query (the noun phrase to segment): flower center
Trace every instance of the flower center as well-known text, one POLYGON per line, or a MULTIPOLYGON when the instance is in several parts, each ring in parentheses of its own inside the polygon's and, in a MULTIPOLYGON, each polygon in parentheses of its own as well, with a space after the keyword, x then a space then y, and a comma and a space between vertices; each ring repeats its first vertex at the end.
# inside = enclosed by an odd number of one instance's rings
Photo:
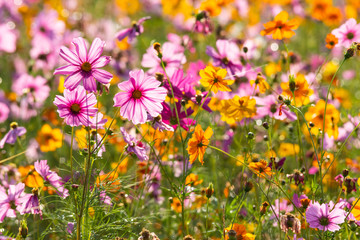
POLYGON ((76 114, 79 113, 80 109, 80 108, 79 104, 75 104, 77 103, 73 104, 72 104, 70 108, 71 112, 76 114))
POLYGON ((272 104, 270 108, 270 110, 273 114, 274 113, 277 111, 277 107, 276 104, 272 104))
POLYGON ((89 62, 85 62, 81 65, 81 69, 86 72, 92 71, 91 70, 91 64, 89 62))
POLYGON ((221 59, 221 62, 226 65, 230 64, 229 63, 229 61, 227 57, 223 57, 225 58, 221 59))
POLYGON ((354 37, 354 33, 350 32, 346 35, 349 40, 353 39, 354 37))
POLYGON ((328 217, 324 217, 326 216, 320 218, 320 225, 325 226, 327 226, 329 224, 329 220, 328 217))
POLYGON ((10 128, 15 129, 18 127, 18 123, 17 122, 13 122, 10 124, 10 128))
POLYGON ((137 90, 134 90, 132 93, 132 97, 136 99, 140 99, 142 96, 142 95, 141 91, 137 90))

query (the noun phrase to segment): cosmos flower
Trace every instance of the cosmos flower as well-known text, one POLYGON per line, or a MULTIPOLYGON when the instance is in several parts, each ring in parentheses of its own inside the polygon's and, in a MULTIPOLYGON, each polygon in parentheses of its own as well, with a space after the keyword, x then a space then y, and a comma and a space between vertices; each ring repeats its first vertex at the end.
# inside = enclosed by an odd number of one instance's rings
POLYGON ((129 153, 134 153, 141 161, 145 161, 149 159, 147 153, 146 154, 146 149, 140 141, 137 141, 135 137, 127 133, 125 129, 122 126, 120 129, 125 141, 128 145, 126 147, 126 151, 129 153))
POLYGON ((22 203, 23 204, 19 207, 19 211, 21 215, 25 214, 26 213, 36 214, 40 215, 40 218, 42 218, 42 212, 40 207, 39 192, 38 188, 34 188, 32 191, 32 194, 27 194, 24 196, 20 198, 20 200, 22 203))
POLYGON ((52 171, 50 171, 50 168, 47 163, 47 160, 42 160, 40 161, 36 161, 34 164, 35 170, 42 176, 45 181, 49 182, 49 184, 53 186, 56 190, 59 195, 60 196, 65 199, 68 195, 69 197, 69 193, 67 189, 63 187, 63 183, 64 185, 62 178, 56 173, 52 171))
POLYGON ((293 30, 297 29, 299 25, 298 21, 295 19, 289 21, 288 19, 289 15, 286 11, 282 11, 282 12, 275 16, 274 20, 264 24, 265 29, 261 31, 261 35, 272 35, 272 38, 275 39, 281 40, 285 38, 290 38, 296 34, 293 30))
POLYGON ((160 82, 153 77, 145 75, 144 70, 134 70, 129 73, 130 79, 118 84, 118 86, 123 92, 117 93, 114 97, 114 107, 120 107, 120 115, 125 118, 131 121, 135 124, 141 124, 147 122, 147 112, 153 117, 157 117, 161 112, 163 108, 161 103, 166 99, 167 91, 164 87, 160 87, 160 82))
POLYGON ((19 211, 21 206, 23 202, 22 198, 25 194, 24 192, 25 184, 23 183, 19 183, 16 185, 10 185, 8 189, 7 190, 1 186, 0 189, 0 223, 3 222, 5 217, 16 218, 16 210, 19 211))
POLYGON ((12 90, 17 94, 20 96, 24 94, 27 95, 27 99, 32 103, 43 103, 48 97, 50 92, 50 88, 47 84, 47 80, 44 78, 40 76, 33 77, 30 75, 26 74, 22 74, 19 78, 17 78, 12 86, 12 90))
POLYGON ((23 127, 19 127, 17 123, 16 122, 12 122, 10 125, 10 129, 8 133, 1 139, 0 144, 0 149, 4 148, 5 143, 12 144, 12 145, 16 143, 17 138, 23 135, 27 132, 25 128, 23 127))
POLYGON ((213 62, 214 66, 218 67, 225 68, 231 79, 233 79, 236 73, 241 71, 242 69, 242 65, 240 61, 240 54, 241 56, 240 50, 234 41, 220 39, 216 41, 217 52, 213 47, 207 46, 206 50, 206 54, 210 56, 213 60, 213 62))
POLYGON ((186 111, 181 111, 181 106, 180 102, 176 102, 176 110, 171 108, 166 102, 162 103, 163 107, 163 110, 161 114, 163 123, 173 126, 171 127, 176 130, 179 124, 176 113, 176 111, 178 112, 178 116, 180 121, 180 125, 183 129, 188 130, 188 127, 195 124, 197 122, 196 121, 188 117, 194 112, 191 108, 187 108, 186 111))
POLYGON ((82 125, 87 126, 92 125, 92 120, 90 120, 90 117, 95 117, 97 112, 97 108, 93 107, 97 102, 96 97, 93 93, 87 94, 83 86, 79 86, 72 90, 64 89, 64 96, 57 95, 55 98, 54 103, 58 108, 58 112, 60 117, 65 119, 66 124, 73 127, 82 125))
POLYGON ((357 24, 356 20, 353 18, 351 18, 338 28, 334 29, 331 33, 338 39, 338 44, 337 42, 336 46, 344 46, 342 47, 349 48, 352 44, 354 42, 359 42, 360 40, 360 24, 357 24))
POLYGON ((209 127, 204 131, 202 129, 200 124, 199 123, 196 127, 191 139, 188 141, 188 145, 187 150, 190 156, 189 161, 192 165, 197 158, 199 160, 202 165, 203 165, 203 160, 206 148, 210 142, 209 140, 213 134, 213 130, 209 127))
POLYGON ((330 206, 334 204, 330 204, 324 203, 320 205, 317 201, 310 206, 308 208, 306 212, 306 220, 309 224, 310 229, 311 228, 316 228, 323 231, 329 231, 334 232, 339 230, 342 228, 338 225, 344 223, 345 219, 345 214, 344 210, 340 208, 336 205, 334 206, 330 206))
MULTIPOLYGON (((183 47, 177 44, 170 42, 165 42, 162 46, 162 60, 164 63, 166 73, 170 78, 175 71, 181 67, 181 65, 186 63, 186 58, 183 51, 183 47)), ((163 73, 163 69, 161 63, 161 61, 153 47, 154 46, 150 46, 147 50, 142 59, 141 64, 143 67, 150 68, 148 71, 149 74, 154 74, 157 72, 163 73)))
POLYGON ((144 31, 143 23, 147 20, 151 19, 151 17, 147 16, 148 17, 144 17, 138 20, 138 22, 134 22, 132 23, 132 27, 124 29, 120 31, 116 34, 116 38, 120 41, 127 37, 129 38, 127 39, 129 43, 133 41, 136 37, 143 33, 144 31))
POLYGON ((88 52, 87 47, 85 40, 80 37, 73 39, 72 43, 75 47, 76 51, 75 52, 71 50, 66 47, 61 47, 60 52, 60 56, 66 61, 71 64, 59 68, 55 70, 54 74, 60 74, 69 75, 65 80, 64 87, 70 90, 75 89, 82 81, 85 90, 92 92, 97 92, 97 85, 96 81, 102 84, 106 85, 110 82, 112 78, 112 74, 104 70, 98 69, 105 66, 110 62, 111 58, 108 56, 101 56, 103 49, 106 43, 98 38, 96 38, 93 42, 88 52))

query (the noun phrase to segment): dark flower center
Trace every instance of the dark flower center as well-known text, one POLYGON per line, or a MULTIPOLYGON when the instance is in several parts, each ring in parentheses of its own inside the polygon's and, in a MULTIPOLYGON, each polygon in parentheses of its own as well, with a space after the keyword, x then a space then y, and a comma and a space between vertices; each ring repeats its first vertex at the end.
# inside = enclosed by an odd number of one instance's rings
POLYGON ((11 209, 16 209, 16 206, 15 201, 11 200, 13 201, 10 201, 10 205, 11 209))
POLYGON ((80 112, 80 108, 79 104, 75 104, 77 103, 73 104, 72 104, 70 108, 71 112, 76 114, 80 112))
POLYGON ((322 216, 324 217, 321 217, 319 221, 320 221, 320 225, 324 226, 328 226, 330 221, 329 221, 328 217, 322 216))
POLYGON ((272 104, 270 108, 270 110, 273 114, 274 113, 277 111, 277 107, 276 104, 272 104))
POLYGON ((90 63, 89 62, 85 62, 81 65, 81 69, 86 72, 87 72, 91 71, 91 67, 92 68, 90 63))
POLYGON ((350 40, 354 38, 354 34, 351 32, 350 32, 346 35, 349 40, 350 38, 350 40))
POLYGON ((10 125, 10 128, 15 129, 19 126, 18 125, 16 122, 12 122, 10 125))
POLYGON ((227 57, 223 57, 225 58, 221 59, 221 62, 226 65, 230 64, 229 63, 229 61, 227 57))
POLYGON ((170 123, 172 125, 177 125, 178 124, 178 120, 177 120, 176 116, 172 117, 171 116, 170 123))
POLYGON ((136 99, 140 99, 142 96, 142 95, 141 91, 137 90, 134 90, 132 93, 132 97, 136 99))

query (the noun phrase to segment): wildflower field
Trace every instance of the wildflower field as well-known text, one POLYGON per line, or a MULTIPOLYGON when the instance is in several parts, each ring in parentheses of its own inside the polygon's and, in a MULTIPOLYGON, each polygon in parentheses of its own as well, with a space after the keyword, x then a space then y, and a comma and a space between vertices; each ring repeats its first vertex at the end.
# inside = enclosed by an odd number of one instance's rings
POLYGON ((128 239, 151 240, 216 240, 311 240, 360 239, 360 113, 360 0, 0 0, 0 239, 113 240, 128 239))

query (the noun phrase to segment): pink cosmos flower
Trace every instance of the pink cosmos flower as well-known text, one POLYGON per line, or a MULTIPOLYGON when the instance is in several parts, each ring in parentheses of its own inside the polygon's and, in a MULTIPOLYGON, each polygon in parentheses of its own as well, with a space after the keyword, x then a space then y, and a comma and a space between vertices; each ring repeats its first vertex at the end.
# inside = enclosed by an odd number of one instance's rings
POLYGON ((5 122, 8 118, 10 111, 9 106, 8 108, 8 104, 3 103, 5 102, 0 102, 0 123, 1 123, 5 122))
POLYGON ((352 44, 354 42, 359 42, 360 40, 360 24, 357 24, 356 20, 353 18, 351 18, 338 28, 333 30, 332 33, 336 37, 337 37, 339 41, 337 45, 338 46, 342 46, 346 48, 349 48, 352 44))
POLYGON ((10 124, 10 128, 11 128, 9 132, 4 136, 0 142, 0 149, 4 148, 5 143, 12 144, 14 144, 19 136, 21 136, 25 134, 26 133, 26 129, 23 127, 19 127, 17 123, 15 122, 14 122, 10 124))
POLYGON ((42 212, 40 206, 39 196, 38 194, 38 190, 37 188, 32 190, 32 194, 27 194, 19 199, 22 203, 18 210, 19 211, 21 215, 28 213, 37 214, 39 214, 41 219, 42 219, 42 212))
POLYGON ((333 206, 330 206, 334 204, 329 204, 325 203, 320 205, 317 201, 310 206, 308 208, 306 212, 306 220, 309 224, 310 229, 311 228, 316 228, 323 231, 329 231, 334 232, 338 230, 340 230, 340 228, 339 224, 340 224, 344 223, 345 219, 345 211, 338 206, 337 205, 333 206))
POLYGON ((234 41, 220 39, 216 41, 217 52, 213 47, 207 46, 206 50, 206 54, 210 56, 213 60, 214 66, 219 66, 226 69, 229 75, 233 77, 236 73, 242 70, 242 66, 240 61, 240 57, 241 53, 240 50, 234 41))
POLYGON ((65 79, 64 86, 66 88, 72 90, 78 86, 82 81, 84 88, 88 91, 93 92, 97 92, 97 86, 96 81, 104 85, 109 84, 112 78, 112 74, 106 71, 98 68, 106 66, 110 62, 111 58, 108 56, 101 56, 103 49, 106 43, 98 38, 96 38, 93 42, 88 52, 87 47, 85 40, 83 38, 80 37, 73 39, 72 44, 75 46, 76 52, 74 52, 66 47, 61 47, 60 52, 60 56, 66 61, 71 64, 59 68, 55 70, 54 74, 59 74, 70 75, 65 79))
POLYGON ((26 94, 28 98, 31 103, 42 103, 46 100, 49 95, 50 91, 50 87, 47 84, 47 80, 44 78, 40 76, 33 77, 30 75, 26 74, 22 74, 18 79, 16 79, 12 86, 12 90, 18 95, 20 96, 24 94, 26 94))
POLYGON ((65 188, 63 186, 64 183, 62 179, 57 173, 50 171, 50 168, 47 163, 47 160, 42 160, 40 161, 36 161, 34 164, 35 169, 43 178, 46 181, 55 188, 59 196, 60 196, 65 199, 69 194, 68 190, 65 188))
POLYGON ((148 20, 152 18, 148 16, 142 18, 136 22, 133 23, 132 27, 128 28, 122 30, 116 34, 116 38, 120 41, 124 39, 126 37, 128 37, 128 41, 129 43, 133 41, 136 37, 143 33, 144 29, 143 24, 146 20, 148 20))
POLYGON ((255 97, 254 97, 258 106, 257 110, 258 108, 256 119, 260 119, 267 116, 280 120, 284 120, 288 119, 289 121, 293 121, 297 119, 296 114, 290 111, 288 107, 286 105, 282 105, 278 102, 277 98, 273 95, 269 95, 263 98, 255 97))
POLYGON ((19 211, 21 206, 23 202, 21 199, 25 194, 24 193, 25 184, 23 183, 19 183, 16 185, 10 185, 7 191, 2 187, 0 187, 0 223, 3 222, 3 221, 5 217, 16 218, 16 212, 15 210, 19 211))
POLYGON ((0 27, 1 36, 0 39, 0 52, 3 51, 8 53, 12 53, 15 52, 16 48, 17 33, 15 30, 8 28, 10 27, 6 24, 1 24, 0 27))
POLYGON ((145 161, 149 159, 146 152, 146 149, 140 141, 137 141, 135 137, 127 133, 125 129, 122 126, 120 129, 125 141, 128 145, 126 147, 126 151, 129 153, 134 153, 141 161, 145 161))
POLYGON ((120 107, 120 115, 125 118, 131 121, 135 124, 141 124, 147 122, 147 112, 153 117, 157 117, 161 112, 163 108, 161 104, 165 99, 167 94, 167 90, 163 87, 160 87, 160 82, 155 79, 155 77, 145 75, 144 70, 134 70, 129 73, 130 79, 118 84, 118 86, 123 92, 117 93, 114 97, 115 107, 120 107))
POLYGON ((180 126, 187 131, 189 130, 188 126, 189 127, 196 124, 196 122, 194 119, 188 118, 194 111, 190 108, 186 109, 186 113, 185 111, 181 111, 181 104, 180 102, 176 102, 176 110, 171 108, 168 104, 164 102, 163 105, 164 110, 163 110, 161 114, 162 118, 162 121, 166 124, 170 125, 174 129, 176 130, 179 124, 178 120, 177 119, 176 111, 178 112, 178 116, 180 121, 180 126))
MULTIPOLYGON (((177 44, 170 42, 165 42, 162 46, 162 51, 163 55, 162 59, 164 63, 166 72, 169 77, 171 77, 175 70, 181 67, 182 64, 186 63, 186 58, 183 52, 183 47, 177 44)), ((163 72, 160 59, 158 58, 157 53, 152 46, 147 49, 147 52, 143 56, 141 64, 143 67, 150 68, 148 71, 149 74, 153 74, 157 72, 163 72)))
POLYGON ((72 91, 65 89, 64 92, 64 96, 57 95, 55 98, 54 103, 58 108, 58 112, 60 117, 65 119, 65 124, 72 126, 81 126, 79 125, 89 126, 93 121, 89 118, 95 116, 97 112, 97 108, 93 107, 97 102, 95 95, 93 93, 87 94, 85 90, 82 86, 78 86, 77 88, 72 91))

